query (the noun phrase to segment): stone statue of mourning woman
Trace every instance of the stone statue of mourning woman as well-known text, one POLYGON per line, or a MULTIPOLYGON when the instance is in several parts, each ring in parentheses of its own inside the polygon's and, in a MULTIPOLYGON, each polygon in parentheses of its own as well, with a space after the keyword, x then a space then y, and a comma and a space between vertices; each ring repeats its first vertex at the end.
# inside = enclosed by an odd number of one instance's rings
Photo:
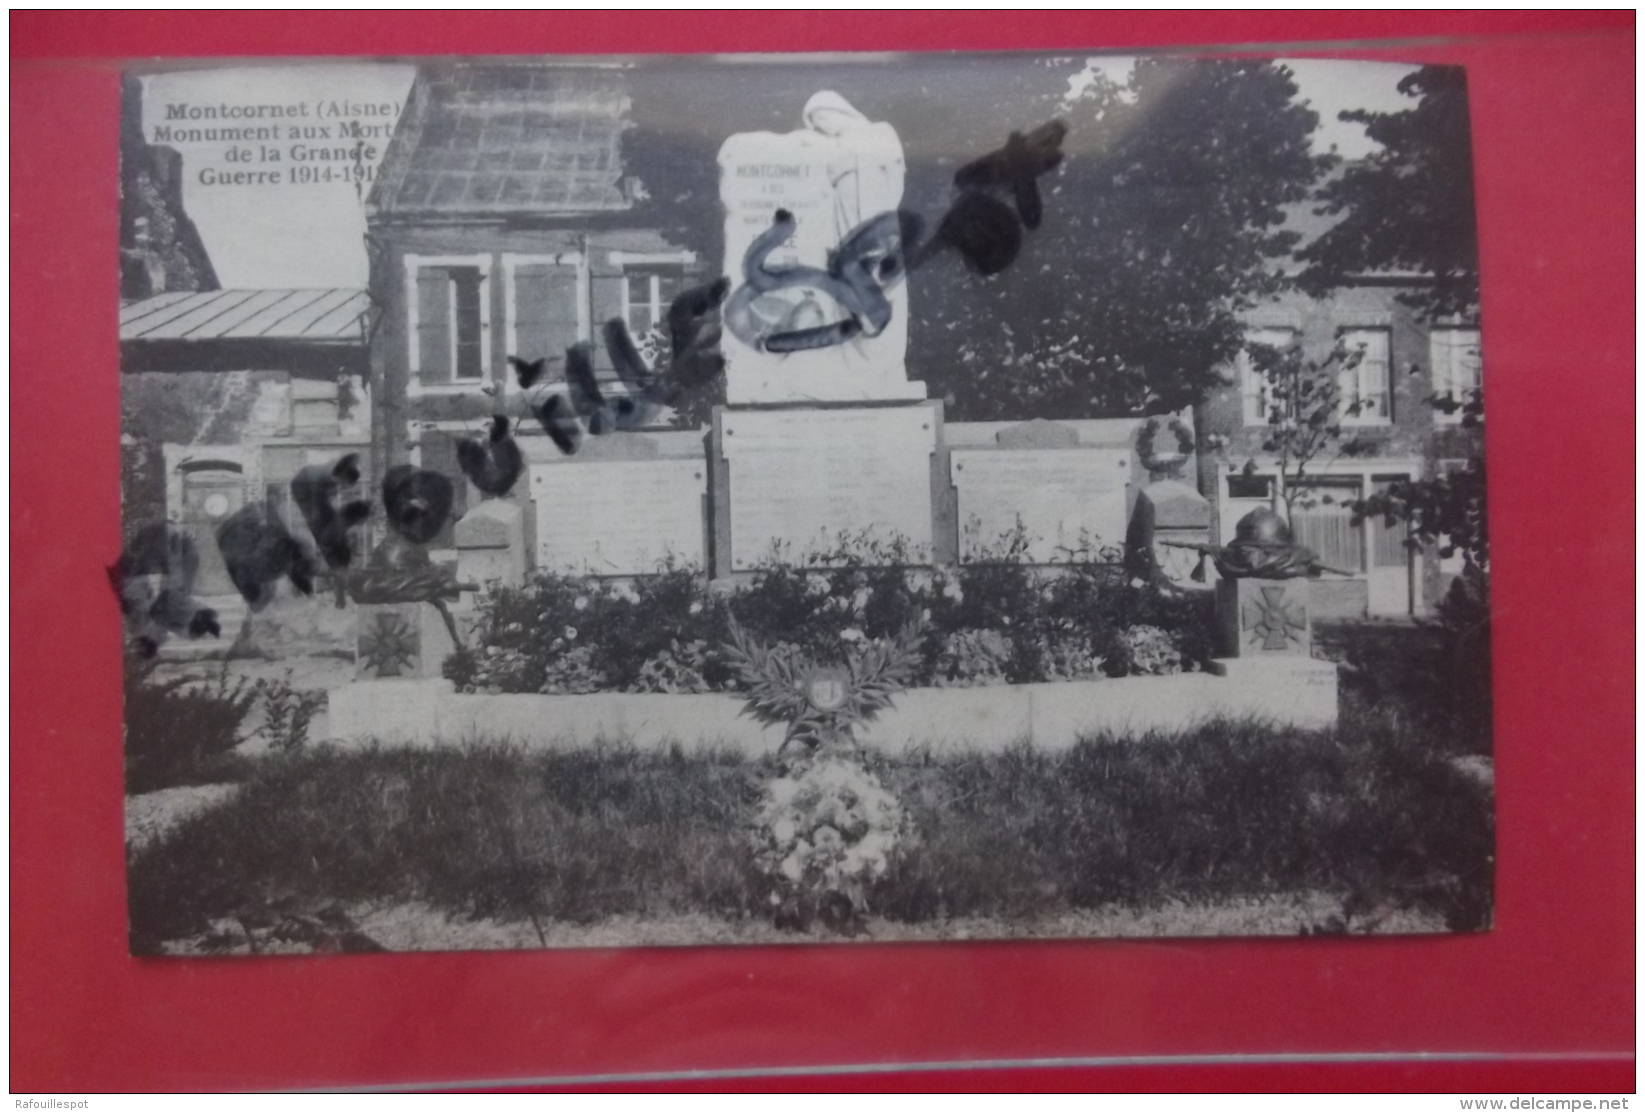
POLYGON ((838 93, 822 90, 809 98, 801 114, 802 128, 786 133, 753 132, 730 135, 719 152, 726 235, 725 273, 733 285, 724 310, 727 398, 729 403, 836 402, 924 399, 924 384, 908 382, 905 364, 909 297, 900 261, 905 228, 898 211, 903 195, 904 163, 901 142, 891 124, 871 121, 838 93))

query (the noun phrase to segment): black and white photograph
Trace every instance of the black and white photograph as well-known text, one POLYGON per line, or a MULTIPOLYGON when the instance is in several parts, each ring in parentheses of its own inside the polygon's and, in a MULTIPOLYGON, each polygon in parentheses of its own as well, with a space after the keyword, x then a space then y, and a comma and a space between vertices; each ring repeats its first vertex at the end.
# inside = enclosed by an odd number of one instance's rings
POLYGON ((1495 828, 1481 322, 1467 74, 1460 66, 1224 55, 999 53, 558 57, 144 64, 122 74, 118 266, 123 550, 108 574, 124 623, 126 869, 132 954, 177 957, 439 950, 1143 937, 1428 935, 1489 931, 1494 914, 1495 828))

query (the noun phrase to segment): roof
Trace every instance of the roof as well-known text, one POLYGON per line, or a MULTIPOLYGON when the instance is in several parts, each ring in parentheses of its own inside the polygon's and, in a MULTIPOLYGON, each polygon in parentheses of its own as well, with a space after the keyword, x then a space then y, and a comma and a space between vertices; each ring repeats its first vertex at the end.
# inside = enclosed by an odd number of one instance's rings
POLYGON ((249 339, 331 342, 363 340, 361 320, 370 305, 366 291, 353 288, 324 289, 238 289, 197 292, 173 292, 123 304, 120 310, 120 341, 229 340, 249 339))
POLYGON ((629 203, 618 186, 622 173, 618 141, 627 125, 630 104, 621 73, 610 69, 545 67, 541 65, 456 63, 422 68, 415 82, 409 103, 387 151, 369 203, 373 214, 481 215, 585 213, 628 209, 629 203))

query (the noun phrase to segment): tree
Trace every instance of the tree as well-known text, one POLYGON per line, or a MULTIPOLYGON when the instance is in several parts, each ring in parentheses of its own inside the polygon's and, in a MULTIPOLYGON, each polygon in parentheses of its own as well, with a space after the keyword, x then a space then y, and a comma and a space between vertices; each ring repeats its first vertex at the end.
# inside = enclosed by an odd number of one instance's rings
POLYGON ((1430 317, 1477 312, 1479 297, 1478 258, 1467 88, 1463 68, 1428 65, 1402 79, 1398 91, 1418 99, 1412 108, 1395 113, 1341 112, 1340 119, 1361 124, 1381 148, 1323 185, 1317 192, 1320 215, 1339 215, 1343 218, 1298 255, 1308 265, 1298 283, 1315 296, 1349 283, 1355 275, 1379 271, 1415 271, 1432 283, 1401 298, 1430 317))
MULTIPOLYGON (((1280 492, 1289 518, 1296 508, 1312 506, 1316 497, 1310 493, 1309 477, 1324 471, 1339 457, 1359 455, 1371 446, 1361 437, 1345 435, 1344 421, 1361 413, 1362 401, 1345 401, 1341 380, 1343 373, 1354 370, 1362 356, 1359 351, 1349 351, 1340 343, 1322 360, 1307 359, 1297 346, 1282 348, 1253 343, 1246 346, 1254 369, 1261 378, 1267 426, 1260 450, 1276 460, 1280 473, 1280 492)), ((1247 472, 1255 471, 1254 459, 1246 462, 1247 472)), ((1323 502, 1330 502, 1330 496, 1317 496, 1323 502)))
POLYGON ((715 155, 731 132, 792 130, 810 93, 833 88, 870 118, 892 123, 904 145, 906 173, 902 208, 921 218, 929 238, 958 198, 955 171, 1055 118, 1069 125, 1061 167, 1039 179, 1044 215, 1040 228, 1024 231, 1020 256, 1001 275, 972 274, 953 252, 937 254, 909 275, 909 374, 949 401, 953 420, 1097 417, 1179 410, 1220 385, 1217 371, 1238 353, 1244 334, 1237 314, 1279 288, 1297 236, 1282 229, 1286 206, 1301 203, 1332 161, 1309 150, 1318 115, 1296 100, 1297 87, 1285 67, 1265 61, 1139 60, 1124 87, 1095 75, 1077 58, 976 59, 923 56, 893 65, 825 62, 699 67, 652 61, 630 70, 633 126, 624 138, 624 164, 641 200, 632 217, 698 253, 710 275, 723 266, 723 221, 715 155))
MULTIPOLYGON (((1457 67, 1427 66, 1401 80, 1398 91, 1418 99, 1414 107, 1397 113, 1344 112, 1341 119, 1361 123, 1382 148, 1318 190, 1322 215, 1341 215, 1341 220, 1298 255, 1309 264, 1298 280, 1305 290, 1318 295, 1350 282, 1355 274, 1378 271, 1416 271, 1430 281, 1400 297, 1431 319, 1452 316, 1473 317, 1478 311, 1479 283, 1468 101, 1464 70, 1457 67)), ((1490 560, 1485 508, 1482 393, 1475 392, 1467 399, 1429 398, 1430 405, 1447 412, 1463 411, 1462 428, 1472 431, 1467 462, 1460 470, 1400 483, 1354 506, 1358 517, 1408 523, 1414 544, 1436 546, 1443 557, 1461 553, 1468 568, 1483 574, 1490 560)))
POLYGON ((1397 482, 1384 491, 1354 505, 1357 519, 1381 517, 1389 525, 1405 521, 1411 532, 1411 544, 1433 546, 1443 558, 1461 554, 1466 570, 1483 574, 1489 567, 1489 539, 1486 511, 1486 489, 1483 444, 1483 392, 1474 391, 1463 403, 1433 400, 1434 406, 1449 411, 1462 410, 1462 427, 1471 432, 1471 450, 1461 468, 1423 479, 1397 482))
POLYGON ((1027 235, 1020 258, 1006 273, 986 279, 934 263, 911 278, 911 369, 950 401, 950 417, 961 420, 1088 417, 1178 410, 1223 385, 1218 370, 1234 358, 1243 343, 1239 313, 1283 286, 1283 268, 1299 238, 1282 228, 1286 206, 1303 201, 1332 160, 1309 150, 1318 115, 1296 99, 1297 87, 1285 67, 1267 61, 1214 61, 1140 58, 1124 88, 1096 76, 1073 102, 1043 98, 1037 110, 1062 113, 1070 128, 1062 168, 1040 182, 1045 195, 1043 226, 1027 235))

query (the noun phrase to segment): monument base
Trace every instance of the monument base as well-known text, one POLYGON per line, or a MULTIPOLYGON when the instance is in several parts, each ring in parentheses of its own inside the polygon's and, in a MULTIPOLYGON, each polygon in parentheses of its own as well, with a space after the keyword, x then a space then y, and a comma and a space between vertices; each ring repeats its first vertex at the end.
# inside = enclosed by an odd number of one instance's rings
POLYGON ((929 402, 871 407, 761 409, 717 406, 713 420, 712 447, 717 475, 714 505, 716 576, 751 571, 774 561, 805 567, 822 567, 836 562, 842 546, 871 552, 882 563, 926 564, 934 558, 933 491, 939 480, 935 462, 942 417, 942 403, 929 402))
POLYGON ((750 370, 728 365, 726 376, 726 398, 729 405, 756 405, 925 401, 928 396, 924 382, 892 378, 884 375, 856 376, 838 367, 831 367, 822 372, 798 373, 771 366, 769 357, 764 357, 750 370))
POLYGON ((1306 729, 1335 727, 1338 720, 1338 670, 1334 663, 1296 656, 1274 655, 1265 657, 1218 658, 1208 662, 1207 672, 1230 680, 1230 689, 1224 696, 1223 713, 1231 716, 1248 715, 1306 729))

